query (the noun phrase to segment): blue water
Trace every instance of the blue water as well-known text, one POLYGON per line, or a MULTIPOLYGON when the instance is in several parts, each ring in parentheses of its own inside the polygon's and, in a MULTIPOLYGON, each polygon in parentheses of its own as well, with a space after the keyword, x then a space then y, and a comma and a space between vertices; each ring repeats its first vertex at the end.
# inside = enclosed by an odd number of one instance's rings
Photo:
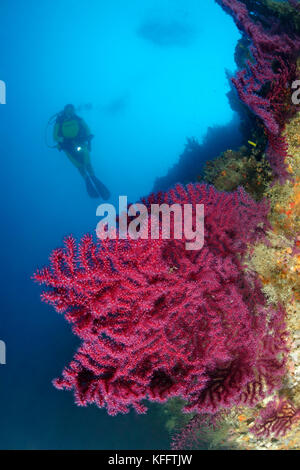
MULTIPOLYGON (((92 162, 97 175, 109 188, 112 194, 110 202, 116 203, 118 195, 127 195, 130 202, 150 192, 156 179, 165 175, 177 161, 187 137, 194 137, 201 141, 209 126, 226 125, 234 117, 225 94, 230 90, 224 69, 234 70, 234 48, 240 36, 233 22, 213 0, 110 0, 53 0, 0 0, 0 79, 5 81, 7 88, 7 104, 0 105, 1 193, 2 204, 1 255, 1 302, 0 337, 7 345, 7 365, 0 365, 0 449, 123 449, 168 448, 169 440, 156 407, 146 416, 138 416, 134 413, 113 418, 95 407, 79 408, 74 405, 72 394, 55 390, 50 383, 71 359, 78 343, 64 319, 39 300, 40 289, 29 279, 37 267, 46 264, 50 251, 61 244, 62 238, 70 232, 79 237, 86 232, 95 230, 97 202, 88 196, 81 176, 63 154, 45 145, 45 132, 48 119, 70 102, 79 108, 78 114, 86 120, 94 135, 92 162)), ((47 129, 47 141, 51 144, 51 129, 47 129)))

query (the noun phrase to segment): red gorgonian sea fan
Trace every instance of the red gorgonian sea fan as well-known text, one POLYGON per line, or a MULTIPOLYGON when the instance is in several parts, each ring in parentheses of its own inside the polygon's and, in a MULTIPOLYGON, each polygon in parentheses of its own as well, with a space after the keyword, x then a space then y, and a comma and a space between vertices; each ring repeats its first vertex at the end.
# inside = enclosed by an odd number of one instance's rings
POLYGON ((273 436, 277 438, 286 434, 296 423, 300 422, 300 408, 295 407, 292 402, 284 398, 276 399, 276 398, 269 402, 265 409, 263 409, 259 417, 250 429, 257 437, 267 437, 273 436))
POLYGON ((62 377, 53 381, 56 388, 73 390, 78 406, 93 403, 106 408, 109 414, 127 413, 131 405, 139 414, 147 411, 143 400, 162 402, 178 395, 187 401, 186 411, 214 412, 237 403, 253 404, 267 392, 279 386, 285 366, 285 329, 282 310, 272 311, 266 308, 258 279, 243 268, 244 258, 248 245, 264 236, 268 207, 262 202, 255 202, 241 189, 233 193, 223 193, 203 184, 191 184, 185 187, 178 185, 171 191, 150 196, 146 203, 204 204, 205 247, 197 251, 186 251, 185 240, 118 239, 93 242, 92 236, 86 235, 77 248, 73 237, 66 239, 64 248, 55 250, 51 256, 51 267, 40 270, 34 276, 36 281, 47 286, 41 298, 63 314, 82 343, 71 362, 64 370, 62 377))

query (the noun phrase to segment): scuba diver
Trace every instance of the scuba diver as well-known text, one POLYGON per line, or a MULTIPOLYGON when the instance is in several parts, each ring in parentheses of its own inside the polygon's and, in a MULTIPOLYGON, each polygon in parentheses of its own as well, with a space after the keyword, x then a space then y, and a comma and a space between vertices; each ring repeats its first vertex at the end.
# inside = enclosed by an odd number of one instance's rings
POLYGON ((84 120, 76 115, 75 108, 72 104, 68 104, 64 107, 63 111, 54 116, 56 117, 53 133, 53 138, 57 143, 56 147, 59 151, 63 150, 73 165, 77 168, 84 179, 86 184, 87 191, 90 197, 95 198, 101 197, 105 200, 109 199, 110 195, 109 191, 101 181, 96 177, 90 161, 91 143, 93 136, 84 120))

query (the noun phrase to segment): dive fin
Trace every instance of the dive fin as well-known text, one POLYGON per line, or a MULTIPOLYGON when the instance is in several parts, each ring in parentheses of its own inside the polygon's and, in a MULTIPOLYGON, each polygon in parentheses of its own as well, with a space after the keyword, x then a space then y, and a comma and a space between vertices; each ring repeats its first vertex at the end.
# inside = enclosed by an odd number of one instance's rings
POLYGON ((94 175, 92 175, 91 178, 99 194, 102 198, 102 199, 107 200, 110 198, 110 192, 104 184, 94 175))
POLYGON ((88 193, 91 198, 98 198, 99 196, 98 192, 97 192, 92 183, 89 177, 86 177, 85 181, 86 183, 86 188, 88 193))

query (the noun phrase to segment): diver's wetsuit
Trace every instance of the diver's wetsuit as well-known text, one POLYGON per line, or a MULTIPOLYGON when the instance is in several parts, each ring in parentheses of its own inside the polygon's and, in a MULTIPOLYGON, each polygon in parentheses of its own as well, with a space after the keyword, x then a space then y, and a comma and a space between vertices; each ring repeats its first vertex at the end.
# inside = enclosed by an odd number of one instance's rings
POLYGON ((86 183, 87 191, 91 197, 99 197, 99 195, 104 199, 109 199, 109 192, 107 189, 96 177, 90 161, 90 142, 93 136, 84 120, 75 115, 69 118, 66 118, 63 113, 58 116, 54 128, 53 138, 59 144, 59 148, 64 151, 67 156, 72 163, 79 171, 86 183))
POLYGON ((65 151, 66 154, 70 160, 78 169, 83 177, 85 177, 87 172, 91 175, 95 175, 90 161, 90 156, 87 144, 92 136, 88 127, 84 121, 80 117, 75 116, 70 119, 64 119, 64 116, 58 116, 54 129, 54 140, 60 144, 60 148, 65 151), (80 147, 80 151, 76 150, 80 147))

